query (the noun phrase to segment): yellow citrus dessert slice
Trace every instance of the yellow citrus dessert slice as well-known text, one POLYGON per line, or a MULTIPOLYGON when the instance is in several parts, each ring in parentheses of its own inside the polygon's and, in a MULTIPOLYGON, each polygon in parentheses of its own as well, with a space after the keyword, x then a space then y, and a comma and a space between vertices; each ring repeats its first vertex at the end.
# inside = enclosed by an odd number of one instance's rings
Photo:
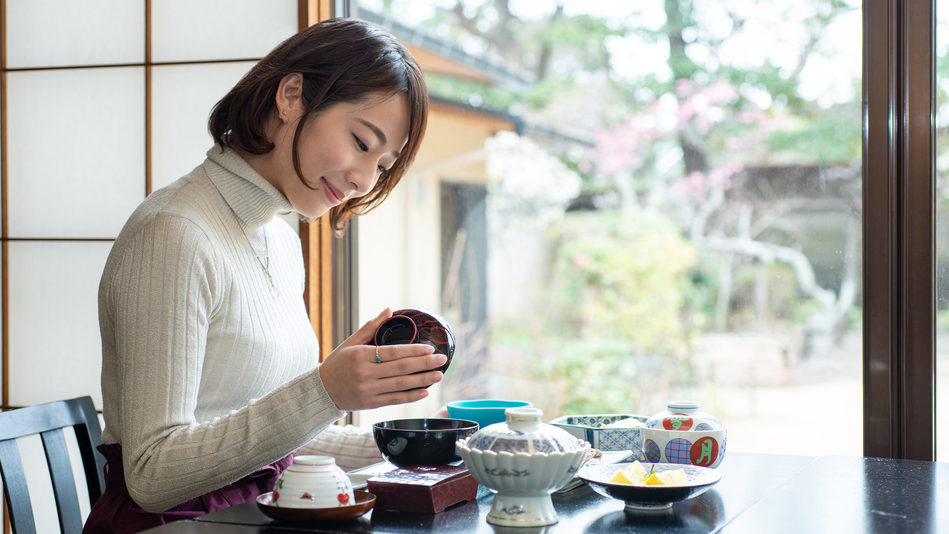
POLYGON ((617 483, 637 485, 643 485, 647 475, 645 468, 637 460, 631 464, 616 472, 609 482, 613 483, 617 483))
POLYGON ((634 484, 634 482, 627 477, 624 469, 621 469, 616 471, 616 472, 613 476, 609 481, 610 483, 629 484, 634 484))
POLYGON ((645 482, 645 485, 665 485, 665 482, 658 476, 662 473, 654 473, 648 477, 645 482))
POLYGON ((677 470, 654 473, 646 479, 645 484, 648 485, 688 485, 688 480, 683 469, 677 469, 677 470))
POLYGON ((656 478, 656 482, 651 482, 647 479, 647 484, 667 485, 671 486, 674 485, 685 485, 689 483, 682 468, 677 470, 655 473, 650 479, 656 478))
POLYGON ((644 467, 637 460, 625 468, 626 476, 637 484, 643 484, 648 475, 644 467))
POLYGON ((663 473, 669 477, 669 485, 688 485, 688 480, 685 473, 684 469, 679 469, 663 473))

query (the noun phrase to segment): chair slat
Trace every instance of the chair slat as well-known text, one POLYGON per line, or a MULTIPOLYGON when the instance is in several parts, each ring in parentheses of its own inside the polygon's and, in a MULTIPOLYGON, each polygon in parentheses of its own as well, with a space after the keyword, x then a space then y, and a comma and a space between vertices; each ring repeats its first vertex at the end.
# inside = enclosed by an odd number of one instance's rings
POLYGON ((95 449, 101 444, 101 429, 97 412, 91 398, 87 397, 76 399, 77 408, 80 412, 85 424, 75 426, 76 436, 82 460, 89 493, 90 505, 94 504, 103 493, 105 486, 104 472, 105 460, 104 456, 95 449))
POLYGON ((66 443, 62 429, 56 429, 40 433, 43 442, 55 497, 62 534, 81 534, 82 522, 75 480, 73 473, 66 443))
POLYGON ((0 428, 0 440, 20 437, 32 434, 38 434, 43 431, 51 429, 74 425, 78 422, 83 422, 81 412, 75 408, 76 402, 66 401, 25 407, 9 411, 3 413, 4 424, 0 428))
POLYGON ((76 484, 62 428, 69 426, 74 428, 86 478, 90 504, 95 504, 104 491, 104 474, 105 458, 94 449, 101 444, 101 429, 96 411, 90 396, 27 407, 0 413, 0 470, 14 534, 36 534, 36 527, 24 470, 15 438, 39 434, 43 442, 62 532, 66 534, 81 534, 82 521, 76 484))
POLYGON ((4 492, 7 500, 11 526, 15 534, 35 534, 36 530, 30 498, 25 475, 16 441, 12 438, 0 441, 0 476, 2 476, 4 492))

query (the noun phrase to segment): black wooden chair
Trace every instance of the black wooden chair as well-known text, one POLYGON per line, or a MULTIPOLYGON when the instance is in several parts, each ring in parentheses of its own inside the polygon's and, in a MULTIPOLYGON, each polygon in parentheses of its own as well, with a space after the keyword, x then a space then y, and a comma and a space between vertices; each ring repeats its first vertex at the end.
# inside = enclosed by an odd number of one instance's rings
POLYGON ((92 398, 87 397, 53 402, 0 413, 0 472, 12 527, 13 534, 35 534, 36 530, 31 501, 24 470, 15 438, 39 434, 43 442, 61 528, 63 534, 81 534, 82 522, 76 485, 63 431, 64 427, 73 427, 79 447, 88 488, 90 505, 100 497, 105 486, 103 469, 106 459, 94 449, 101 443, 101 429, 92 398))

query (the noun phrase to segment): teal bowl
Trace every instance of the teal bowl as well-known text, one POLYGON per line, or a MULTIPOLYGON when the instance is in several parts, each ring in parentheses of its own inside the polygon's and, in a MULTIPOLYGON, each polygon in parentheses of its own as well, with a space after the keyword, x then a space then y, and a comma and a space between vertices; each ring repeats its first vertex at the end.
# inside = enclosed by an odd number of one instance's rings
POLYGON ((532 403, 525 401, 521 401, 486 399, 474 400, 454 401, 447 403, 448 416, 453 419, 463 419, 477 422, 483 428, 491 424, 505 422, 505 410, 509 408, 522 407, 533 407, 532 403))

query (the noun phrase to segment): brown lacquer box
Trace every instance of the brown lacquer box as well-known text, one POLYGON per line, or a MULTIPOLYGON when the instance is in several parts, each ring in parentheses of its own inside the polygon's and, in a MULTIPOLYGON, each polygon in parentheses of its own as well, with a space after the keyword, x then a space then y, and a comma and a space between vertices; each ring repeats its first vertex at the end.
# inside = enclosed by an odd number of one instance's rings
POLYGON ((367 479, 367 490, 377 497, 374 509, 379 510, 436 514, 455 504, 476 499, 478 484, 465 466, 429 465, 422 465, 398 469, 367 479))

